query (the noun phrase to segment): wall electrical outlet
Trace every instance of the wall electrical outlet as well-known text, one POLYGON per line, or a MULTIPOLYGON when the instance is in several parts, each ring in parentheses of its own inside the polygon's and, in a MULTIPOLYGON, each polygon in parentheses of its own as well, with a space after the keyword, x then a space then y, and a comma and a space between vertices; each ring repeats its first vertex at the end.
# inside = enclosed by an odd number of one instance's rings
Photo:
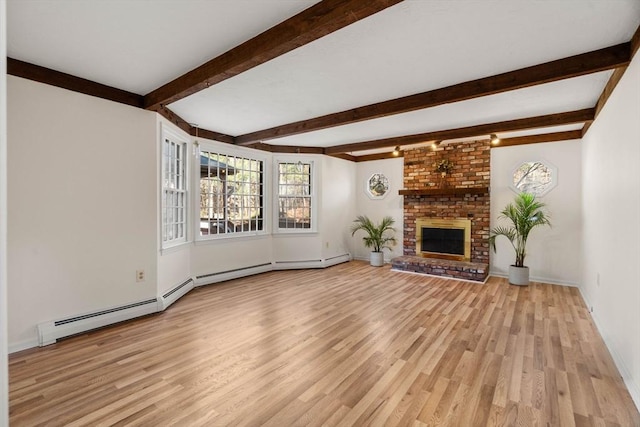
POLYGON ((145 280, 145 271, 143 270, 137 270, 136 273, 136 282, 144 282, 145 280))

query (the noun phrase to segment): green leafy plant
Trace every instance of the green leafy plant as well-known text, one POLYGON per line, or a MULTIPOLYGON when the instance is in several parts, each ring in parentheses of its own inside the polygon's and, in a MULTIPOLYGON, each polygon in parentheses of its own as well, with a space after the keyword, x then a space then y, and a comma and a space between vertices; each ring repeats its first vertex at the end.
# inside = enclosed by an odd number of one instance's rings
POLYGON ((490 231, 489 243, 494 252, 496 252, 496 246, 495 241, 498 236, 504 236, 511 242, 516 254, 515 267, 524 267, 524 261, 526 254, 526 245, 529 234, 534 227, 544 225, 551 225, 548 214, 545 210, 546 206, 544 203, 537 200, 535 195, 528 193, 521 193, 516 196, 513 203, 509 203, 501 212, 499 218, 505 218, 510 220, 513 225, 509 227, 501 226, 496 227, 490 231))
POLYGON ((360 215, 354 221, 354 223, 351 228, 352 236, 359 230, 363 230, 367 235, 362 238, 366 247, 372 247, 374 252, 381 252, 383 248, 392 249, 389 244, 394 245, 396 244, 396 239, 391 235, 384 233, 391 232, 395 232, 395 228, 392 227, 396 220, 389 216, 385 216, 379 224, 376 224, 366 216, 360 215))
POLYGON ((444 159, 437 162, 434 165, 434 171, 445 175, 449 173, 453 170, 454 166, 454 164, 448 159, 444 159))

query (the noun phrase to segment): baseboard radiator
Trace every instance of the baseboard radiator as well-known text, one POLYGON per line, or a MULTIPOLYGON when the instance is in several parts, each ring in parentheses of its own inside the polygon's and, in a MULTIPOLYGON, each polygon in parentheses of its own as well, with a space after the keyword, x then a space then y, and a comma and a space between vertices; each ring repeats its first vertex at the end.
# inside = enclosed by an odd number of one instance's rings
POLYGON ((266 272, 273 271, 272 264, 270 263, 265 263, 248 267, 240 268, 219 272, 201 275, 196 276, 195 286, 201 286, 216 283, 266 272))
POLYGON ((287 261, 275 261, 273 264, 273 269, 276 270, 303 269, 325 268, 352 260, 350 254, 343 254, 325 259, 311 260, 287 261))
POLYGON ((37 325, 38 345, 43 346, 55 343, 57 339, 81 333, 123 321, 142 316, 154 313, 158 311, 158 300, 155 298, 147 300, 95 312, 63 319, 41 323, 37 325))
POLYGON ((194 282, 192 278, 190 278, 168 291, 161 296, 158 301, 158 311, 163 311, 176 301, 187 293, 194 288, 194 282))
POLYGON ((195 287, 234 279, 276 270, 308 268, 323 268, 351 260, 349 253, 321 260, 291 261, 271 262, 252 266, 197 276, 195 280, 190 278, 171 289, 159 297, 108 309, 58 320, 37 324, 38 345, 43 346, 55 343, 56 340, 138 317, 163 311, 168 307, 195 287))

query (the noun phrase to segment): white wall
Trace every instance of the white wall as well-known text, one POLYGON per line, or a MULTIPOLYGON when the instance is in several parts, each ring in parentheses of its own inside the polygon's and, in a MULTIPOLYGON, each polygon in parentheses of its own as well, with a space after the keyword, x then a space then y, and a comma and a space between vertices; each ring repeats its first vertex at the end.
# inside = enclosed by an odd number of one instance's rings
MULTIPOLYGON (((36 324, 156 297, 190 278, 258 266, 268 266, 277 261, 317 261, 348 253, 347 229, 355 213, 354 189, 355 163, 323 156, 313 156, 318 166, 318 233, 271 236, 272 225, 267 222, 265 235, 189 243, 162 251, 160 244, 161 146, 162 125, 181 133, 174 125, 154 113, 11 76, 9 81, 9 207, 9 282, 9 341, 12 352, 37 345, 36 324), (135 281, 135 271, 145 269, 146 280, 140 284, 135 281)), ((272 202, 271 154, 243 148, 237 149, 258 153, 267 163, 265 198, 267 211, 271 214, 272 202)), ((194 195, 192 207, 196 208, 198 199, 194 195)))
POLYGON ((354 196, 357 192, 357 188, 354 184, 356 175, 356 167, 355 163, 332 157, 322 156, 322 170, 320 183, 321 199, 321 210, 320 225, 322 252, 323 259, 328 259, 345 254, 350 252, 350 239, 349 228, 356 214, 356 200, 354 196))
MULTIPOLYGON (((313 160, 317 175, 316 180, 318 195, 317 202, 318 227, 317 232, 307 233, 278 233, 249 237, 244 237, 194 243, 191 252, 191 271, 194 276, 199 276, 258 266, 274 262, 279 269, 289 266, 318 266, 327 259, 349 253, 348 242, 345 236, 355 210, 355 203, 353 197, 353 184, 355 173, 355 163, 320 155, 302 155, 303 160, 313 160)), ((273 156, 268 155, 267 179, 269 183, 266 190, 267 209, 271 215, 275 211, 271 201, 273 192, 272 185, 275 178, 270 172, 273 156)), ((299 155, 277 154, 278 159, 301 159, 299 155)), ((268 222, 267 231, 273 230, 273 224, 268 222)), ((268 154, 258 152, 262 157, 268 154)))
POLYGON ((6 114, 6 2, 2 0, 0 4, 0 426, 8 426, 8 369, 7 306, 7 187, 7 153, 6 114))
POLYGON ((162 250, 161 229, 161 205, 162 183, 162 134, 163 127, 179 135, 188 143, 187 152, 191 153, 191 137, 183 131, 160 115, 156 115, 156 128, 157 132, 156 139, 155 164, 157 169, 156 172, 156 192, 158 195, 158 205, 156 209, 157 232, 157 245, 156 249, 157 257, 157 295, 159 296, 164 294, 169 290, 191 278, 191 253, 192 247, 191 243, 186 243, 180 246, 164 250, 162 250))
POLYGON ((12 350, 34 346, 36 339, 35 324, 155 297, 156 293, 157 186, 155 113, 15 77, 8 76, 8 176, 9 182, 8 215, 9 307, 9 342, 12 350), (147 281, 136 284, 135 271, 145 269, 147 281))
POLYGON ((640 140, 640 55, 636 55, 634 59, 598 117, 583 139, 583 221, 584 247, 581 290, 588 304, 593 307, 593 316, 602 335, 617 364, 637 406, 640 407, 640 140))
MULTIPOLYGON (((497 219, 504 207, 511 202, 516 194, 510 187, 513 172, 522 162, 543 161, 556 167, 558 175, 558 182, 556 187, 539 199, 546 204, 551 217, 552 227, 537 227, 531 232, 528 242, 525 262, 530 268, 531 280, 577 286, 580 281, 580 263, 582 235, 581 224, 582 220, 581 205, 581 142, 577 140, 495 148, 491 149, 491 228, 501 224, 508 226, 508 222, 497 219)), ((490 274, 507 276, 509 265, 515 262, 515 253, 506 238, 497 238, 497 252, 490 254, 490 274)))
MULTIPOLYGON (((403 255, 403 197, 398 194, 399 190, 403 188, 403 173, 404 161, 402 157, 396 159, 388 159, 357 163, 355 188, 356 200, 356 215, 365 215, 378 222, 385 216, 390 216, 394 218, 396 231, 395 235, 397 242, 392 251, 384 250, 387 263, 391 258, 403 255), (382 199, 371 199, 365 192, 366 181, 375 173, 383 173, 389 180, 390 188, 387 196, 382 199)), ((351 248, 355 258, 369 260, 370 249, 366 248, 362 242, 363 232, 358 232, 351 240, 351 248)))
MULTIPOLYGON (((316 232, 286 233, 274 233, 272 237, 273 261, 283 267, 295 265, 299 262, 322 262, 322 240, 320 224, 316 224, 316 232)), ((295 162, 299 160, 312 163, 312 168, 315 178, 312 182, 313 191, 316 192, 316 199, 312 202, 318 204, 312 208, 312 214, 320 223, 323 219, 325 214, 322 209, 322 185, 318 185, 322 182, 322 171, 324 156, 315 155, 275 154, 271 163, 274 171, 273 178, 273 194, 277 192, 276 174, 275 172, 278 161, 295 162)), ((272 229, 276 228, 278 206, 274 203, 270 206, 273 220, 270 224, 272 229)))

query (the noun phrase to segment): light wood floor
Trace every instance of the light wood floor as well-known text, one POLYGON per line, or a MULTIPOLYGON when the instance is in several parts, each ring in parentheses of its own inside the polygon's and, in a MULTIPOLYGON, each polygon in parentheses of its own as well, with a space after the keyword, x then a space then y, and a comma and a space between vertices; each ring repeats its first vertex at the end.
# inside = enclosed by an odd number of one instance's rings
POLYGON ((259 426, 372 425, 432 426, 640 426, 640 417, 576 289, 542 284, 520 287, 509 286, 504 279, 493 278, 484 285, 393 272, 387 267, 373 268, 362 262, 351 262, 323 270, 273 272, 194 290, 163 313, 63 341, 48 347, 10 356, 10 419, 13 426, 58 425, 220 426, 235 425, 259 426))

